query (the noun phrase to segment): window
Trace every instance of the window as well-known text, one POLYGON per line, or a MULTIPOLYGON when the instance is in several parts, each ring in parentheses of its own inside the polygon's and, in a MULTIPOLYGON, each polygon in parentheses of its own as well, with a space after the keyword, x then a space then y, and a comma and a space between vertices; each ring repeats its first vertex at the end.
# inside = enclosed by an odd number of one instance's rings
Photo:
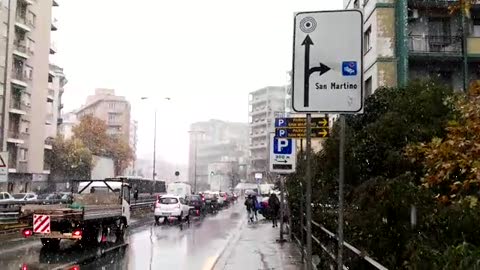
POLYGON ((480 18, 474 18, 473 21, 473 36, 478 37, 480 37, 480 18))
POLYGON ((354 0, 354 1, 353 5, 355 9, 358 9, 359 7, 359 0, 354 0))
POLYGON ((108 105, 109 109, 115 109, 115 102, 109 102, 108 105))
POLYGON ((160 204, 177 204, 178 202, 179 201, 175 198, 161 198, 160 200, 160 204))
POLYGON ((30 38, 28 38, 27 41, 27 46, 29 54, 32 55, 34 54, 35 44, 34 40, 33 40, 30 38))
POLYGON ((4 22, 2 25, 2 30, 1 28, 2 35, 3 37, 7 37, 7 34, 8 24, 4 22))
POLYGON ((366 54, 371 48, 371 27, 370 25, 364 33, 364 54, 366 54))
POLYGON ((372 94, 372 77, 370 76, 365 82, 365 98, 366 98, 372 94))
POLYGON ((116 122, 117 118, 117 115, 114 113, 109 113, 108 116, 108 122, 116 122))
POLYGON ((28 11, 27 17, 27 21, 28 25, 33 26, 31 27, 35 27, 36 23, 36 16, 32 11, 28 11))
POLYGON ((28 159, 27 158, 28 150, 26 149, 20 149, 19 154, 20 152, 20 160, 24 161, 28 159))

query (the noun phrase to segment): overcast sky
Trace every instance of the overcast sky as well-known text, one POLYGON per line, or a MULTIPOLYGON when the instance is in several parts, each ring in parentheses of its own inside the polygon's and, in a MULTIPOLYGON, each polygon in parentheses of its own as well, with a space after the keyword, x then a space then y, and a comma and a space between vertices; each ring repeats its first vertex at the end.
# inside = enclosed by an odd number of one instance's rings
POLYGON ((84 103, 86 96, 93 93, 95 88, 114 88, 118 95, 126 96, 132 105, 132 116, 139 122, 139 140, 137 156, 150 158, 152 152, 154 108, 158 113, 157 157, 176 164, 186 164, 188 155, 188 131, 190 123, 214 118, 231 121, 248 122, 248 93, 268 85, 284 85, 287 78, 286 72, 291 69, 293 12, 342 8, 342 0, 244 0, 240 1, 220 0, 178 0, 172 1, 150 0, 63 0, 54 10, 54 15, 58 20, 59 30, 51 37, 57 43, 58 52, 52 60, 64 68, 69 82, 63 97, 65 105, 64 112, 77 108, 84 103), (148 96, 151 101, 140 101, 141 96, 148 96), (172 101, 166 101, 164 97, 169 97, 172 101))

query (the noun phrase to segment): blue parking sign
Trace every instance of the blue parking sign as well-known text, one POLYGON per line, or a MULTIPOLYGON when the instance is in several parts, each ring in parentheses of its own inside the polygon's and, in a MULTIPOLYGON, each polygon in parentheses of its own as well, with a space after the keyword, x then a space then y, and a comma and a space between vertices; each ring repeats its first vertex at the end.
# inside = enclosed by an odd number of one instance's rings
POLYGON ((275 138, 274 141, 274 148, 273 150, 274 154, 282 154, 287 155, 292 154, 292 149, 293 141, 292 139, 282 138, 275 138))
POLYGON ((286 127, 287 125, 287 120, 284 118, 275 118, 275 127, 286 127))

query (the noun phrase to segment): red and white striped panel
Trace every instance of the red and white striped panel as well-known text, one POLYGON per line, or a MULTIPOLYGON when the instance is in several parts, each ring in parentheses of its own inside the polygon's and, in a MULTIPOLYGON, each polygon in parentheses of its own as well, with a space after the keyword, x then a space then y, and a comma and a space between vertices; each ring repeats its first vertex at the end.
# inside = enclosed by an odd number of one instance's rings
POLYGON ((50 216, 48 215, 35 215, 34 213, 33 218, 33 232, 36 233, 50 233, 50 216))

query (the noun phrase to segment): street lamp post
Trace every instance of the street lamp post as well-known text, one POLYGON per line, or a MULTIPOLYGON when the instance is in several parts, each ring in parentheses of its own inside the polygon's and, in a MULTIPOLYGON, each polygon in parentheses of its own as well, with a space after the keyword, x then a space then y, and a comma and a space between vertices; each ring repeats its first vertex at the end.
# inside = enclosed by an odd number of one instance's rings
MULTIPOLYGON (((154 125, 153 144, 153 163, 152 176, 152 180, 155 186, 156 174, 156 150, 157 124, 157 109, 155 106, 154 113, 154 125)), ((149 99, 149 97, 141 97, 141 100, 145 100, 149 99)), ((165 100, 172 100, 168 97, 166 97, 165 100)))

